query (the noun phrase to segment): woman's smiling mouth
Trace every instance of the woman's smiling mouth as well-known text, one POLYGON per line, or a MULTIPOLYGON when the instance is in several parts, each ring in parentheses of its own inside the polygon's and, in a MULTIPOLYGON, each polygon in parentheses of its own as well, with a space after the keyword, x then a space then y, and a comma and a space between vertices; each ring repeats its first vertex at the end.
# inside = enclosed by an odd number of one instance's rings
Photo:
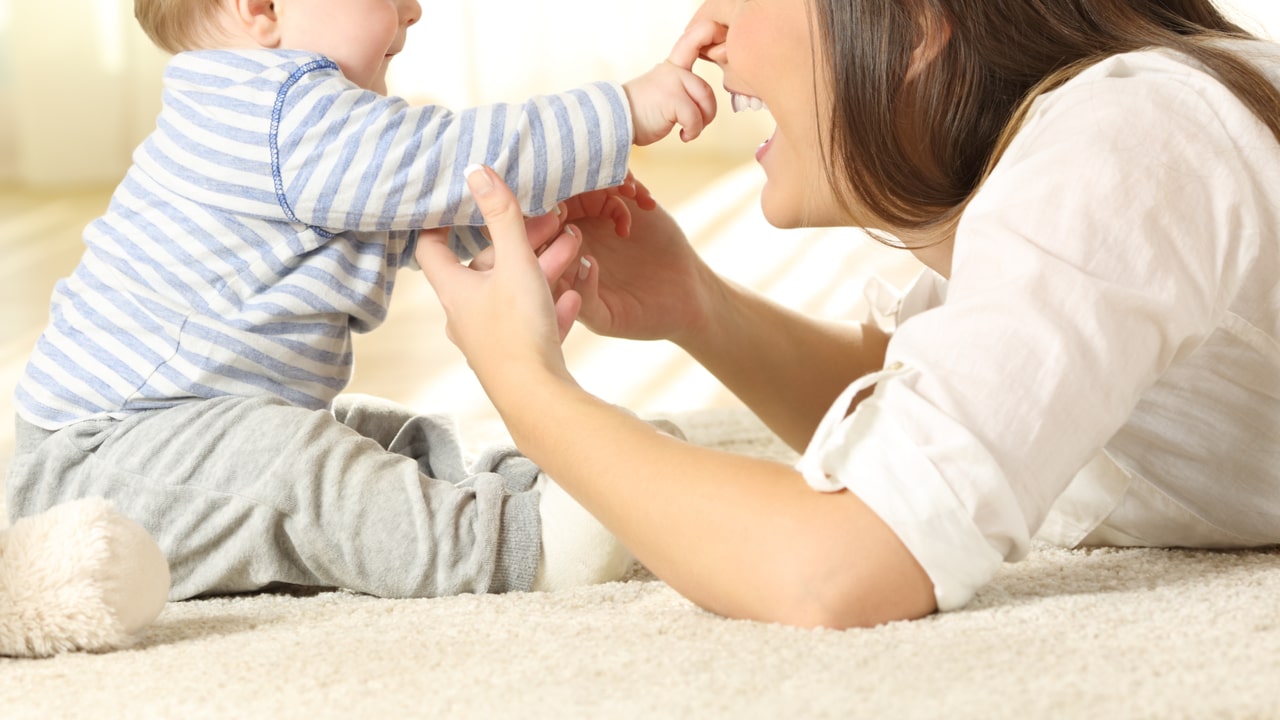
POLYGON ((734 113, 750 110, 756 111, 769 109, 760 98, 730 91, 731 106, 734 113))

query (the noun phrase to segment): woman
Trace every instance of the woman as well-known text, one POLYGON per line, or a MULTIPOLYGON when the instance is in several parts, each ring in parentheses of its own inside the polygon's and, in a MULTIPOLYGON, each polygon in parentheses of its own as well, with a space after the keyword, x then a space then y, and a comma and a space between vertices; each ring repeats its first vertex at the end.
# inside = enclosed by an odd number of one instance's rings
POLYGON ((707 0, 693 22, 718 26, 701 56, 721 66, 736 107, 767 105, 779 127, 756 155, 767 177, 760 201, 767 219, 778 227, 841 225, 871 228, 887 241, 908 247, 930 268, 903 299, 895 332, 801 317, 713 274, 660 212, 641 214, 627 244, 593 226, 559 236, 535 257, 508 192, 486 169, 469 176, 496 241, 492 268, 461 268, 436 241, 421 244, 418 256, 447 309, 450 329, 522 449, 617 534, 656 575, 705 608, 730 616, 834 627, 869 625, 963 606, 1003 563, 1021 558, 1034 535, 1063 544, 1246 547, 1280 542, 1280 50, 1250 38, 1203 0, 911 0, 707 0), (673 340, 704 364, 803 456, 796 468, 681 444, 587 394, 572 380, 556 342, 576 316, 605 335, 673 340), (591 265, 575 279, 579 252, 591 265), (556 279, 553 303, 543 277, 556 279))

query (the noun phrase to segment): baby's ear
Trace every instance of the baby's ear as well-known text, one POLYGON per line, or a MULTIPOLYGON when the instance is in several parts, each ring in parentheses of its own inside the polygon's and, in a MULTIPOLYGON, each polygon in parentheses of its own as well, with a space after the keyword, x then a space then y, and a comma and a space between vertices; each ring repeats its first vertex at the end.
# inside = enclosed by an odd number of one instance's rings
POLYGON ((246 34, 261 47, 268 48, 279 47, 281 40, 281 30, 274 0, 232 0, 234 18, 243 28, 246 34))

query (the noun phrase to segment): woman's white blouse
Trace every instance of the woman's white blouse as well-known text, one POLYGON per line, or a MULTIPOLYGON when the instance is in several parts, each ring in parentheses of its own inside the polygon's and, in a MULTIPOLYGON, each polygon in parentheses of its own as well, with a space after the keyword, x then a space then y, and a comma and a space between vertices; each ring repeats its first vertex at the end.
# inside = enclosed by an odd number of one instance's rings
MULTIPOLYGON (((1033 536, 1072 546, 1106 525, 1136 542, 1165 545, 1256 545, 1280 542, 1280 142, 1231 92, 1193 63, 1172 52, 1147 51, 1108 58, 1037 101, 1023 128, 966 212, 957 232, 950 280, 925 275, 903 296, 884 371, 860 379, 835 402, 798 465, 810 486, 826 492, 849 488, 889 524, 931 577, 940 609, 960 608, 1006 562, 1024 557, 1033 536), (852 396, 873 384, 875 392, 846 417, 852 396)), ((1237 43, 1260 66, 1280 85, 1280 46, 1237 43)))

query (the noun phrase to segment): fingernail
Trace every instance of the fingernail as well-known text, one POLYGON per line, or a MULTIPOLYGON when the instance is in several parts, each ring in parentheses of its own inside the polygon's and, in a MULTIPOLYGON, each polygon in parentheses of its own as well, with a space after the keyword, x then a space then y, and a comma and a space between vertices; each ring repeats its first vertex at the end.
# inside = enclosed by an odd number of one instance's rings
POLYGON ((563 215, 567 208, 564 203, 559 203, 553 208, 555 215, 559 216, 563 215))
POLYGON ((576 238, 581 238, 580 234, 578 230, 575 225, 570 224, 564 225, 564 231, 570 234, 576 238))
POLYGON ((585 280, 589 275, 591 267, 591 263, 585 256, 580 259, 580 267, 578 273, 578 278, 581 280, 585 280))
POLYGON ((465 167, 463 171, 469 187, 473 195, 481 195, 486 193, 492 189, 493 185, 489 173, 483 172, 484 168, 481 164, 472 164, 465 167))

